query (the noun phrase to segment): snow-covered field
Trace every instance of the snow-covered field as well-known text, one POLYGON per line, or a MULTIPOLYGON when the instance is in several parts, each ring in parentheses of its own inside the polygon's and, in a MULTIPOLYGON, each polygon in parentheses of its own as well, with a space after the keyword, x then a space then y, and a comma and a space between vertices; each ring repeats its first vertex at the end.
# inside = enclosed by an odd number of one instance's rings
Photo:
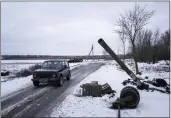
MULTIPOLYGON (((124 80, 130 78, 123 70, 119 69, 118 63, 117 65, 115 61, 108 61, 108 63, 97 71, 89 76, 79 83, 79 85, 75 87, 74 91, 67 97, 61 105, 53 110, 51 116, 54 117, 117 117, 117 110, 111 109, 109 108, 116 99, 120 95, 120 91, 125 87, 121 84, 124 80), (75 93, 77 95, 80 89, 80 85, 91 82, 92 81, 98 81, 99 84, 102 84, 109 83, 113 90, 117 90, 116 91, 115 97, 109 99, 109 95, 106 95, 102 97, 76 97, 75 93)), ((137 108, 133 109, 121 110, 121 117, 169 117, 169 95, 155 91, 153 92, 148 92, 144 90, 139 90, 140 96, 140 102, 137 108)), ((169 79, 169 72, 166 70, 169 68, 169 65, 166 65, 162 60, 160 63, 154 64, 138 63, 139 67, 139 68, 142 73, 141 77, 148 76, 148 79, 151 80, 155 77, 158 78, 166 78, 166 80, 169 84, 170 77, 169 79), (162 70, 163 65, 166 68, 164 72, 163 69, 162 70)), ((130 63, 133 63, 132 60, 127 60, 126 63, 131 70, 135 71, 134 66, 130 63)))
POLYGON ((1 60, 1 63, 8 63, 6 64, 11 63, 18 63, 22 64, 23 62, 23 64, 30 63, 41 63, 45 61, 46 60, 1 60))
POLYGON ((17 78, 10 81, 2 82, 1 83, 1 97, 3 97, 7 95, 17 91, 21 89, 23 89, 27 87, 32 84, 32 80, 31 82, 32 76, 28 76, 28 77, 17 78))
POLYGON ((4 63, 6 64, 2 63, 1 64, 1 71, 4 70, 5 70, 9 71, 9 75, 7 76, 1 76, 1 82, 4 82, 15 78, 12 77, 15 77, 15 74, 23 69, 27 69, 31 66, 36 65, 34 64, 23 64, 9 63, 4 63))
MULTIPOLYGON (((13 78, 11 81, 11 78, 9 82, 7 79, 8 79, 8 76, 1 76, 1 97, 5 96, 11 93, 27 87, 28 86, 32 84, 31 78, 32 80, 32 75, 27 77, 13 78)), ((33 62, 36 64, 37 63, 41 63, 45 60, 21 60, 23 61, 15 60, 1 60, 1 69, 4 69, 10 71, 10 74, 13 74, 21 70, 21 69, 25 69, 26 67, 26 69, 33 65, 35 64, 27 64, 33 62)), ((85 64, 87 63, 70 63, 70 68, 71 70, 79 66, 80 65, 85 64)))

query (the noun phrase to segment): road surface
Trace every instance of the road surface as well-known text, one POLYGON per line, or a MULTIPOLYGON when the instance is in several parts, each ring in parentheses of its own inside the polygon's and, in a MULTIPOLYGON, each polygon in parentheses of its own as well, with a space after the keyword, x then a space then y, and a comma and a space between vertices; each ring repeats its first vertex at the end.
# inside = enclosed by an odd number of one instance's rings
POLYGON ((58 107, 67 96, 68 95, 69 95, 77 84, 86 77, 97 70, 98 69, 103 65, 105 65, 102 63, 90 63, 92 64, 83 65, 79 66, 79 67, 72 70, 71 73, 71 80, 69 81, 66 80, 63 85, 62 87, 58 87, 43 85, 38 88, 37 88, 32 85, 22 90, 16 92, 6 97, 1 99, 1 111, 2 117, 43 117, 47 116, 48 117, 52 111, 54 107, 58 107))

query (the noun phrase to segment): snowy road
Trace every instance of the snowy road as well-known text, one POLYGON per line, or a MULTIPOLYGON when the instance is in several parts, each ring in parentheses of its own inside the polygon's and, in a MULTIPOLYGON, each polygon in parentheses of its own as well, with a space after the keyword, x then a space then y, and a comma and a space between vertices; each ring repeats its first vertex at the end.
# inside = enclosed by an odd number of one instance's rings
POLYGON ((24 89, 13 93, 1 99, 1 110, 2 116, 9 117, 39 117, 48 116, 51 112, 53 108, 59 106, 66 97, 66 96, 70 94, 76 85, 82 80, 90 74, 97 70, 98 69, 104 64, 102 63, 92 63, 90 64, 82 65, 77 68, 74 69, 70 72, 72 73, 71 80, 67 82, 67 81, 64 83, 62 87, 58 87, 48 86, 44 85, 38 88, 36 88, 32 85, 27 87, 24 89))

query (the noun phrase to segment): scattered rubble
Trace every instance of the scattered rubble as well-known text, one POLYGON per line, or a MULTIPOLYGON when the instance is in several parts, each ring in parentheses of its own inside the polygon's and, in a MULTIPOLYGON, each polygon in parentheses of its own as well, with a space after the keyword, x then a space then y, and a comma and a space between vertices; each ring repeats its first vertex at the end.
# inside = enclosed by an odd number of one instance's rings
POLYGON ((91 83, 87 83, 80 86, 82 89, 82 95, 80 96, 86 96, 101 97, 101 96, 106 94, 117 93, 115 92, 117 91, 113 90, 112 89, 108 83, 103 84, 105 85, 100 85, 99 86, 98 81, 92 81, 91 83))
POLYGON ((9 71, 5 70, 2 70, 1 68, 1 76, 5 76, 9 75, 9 71))
MULTIPOLYGON (((151 81, 149 80, 145 81, 147 80, 143 81, 144 84, 145 82, 148 86, 149 84, 154 86, 157 87, 161 87, 165 89, 166 90, 162 90, 157 88, 150 87, 147 91, 151 90, 152 93, 154 90, 164 93, 170 94, 170 85, 168 84, 167 83, 164 79, 159 78, 155 78, 151 81)), ((136 85, 136 82, 134 80, 128 79, 126 81, 125 79, 122 83, 124 86, 128 84, 136 85)))

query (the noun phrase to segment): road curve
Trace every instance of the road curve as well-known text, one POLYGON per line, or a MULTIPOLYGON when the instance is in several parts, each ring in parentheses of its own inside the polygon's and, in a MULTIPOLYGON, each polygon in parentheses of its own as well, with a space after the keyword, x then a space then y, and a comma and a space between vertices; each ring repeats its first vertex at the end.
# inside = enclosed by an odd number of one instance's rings
POLYGON ((94 72, 101 67, 105 63, 89 63, 91 64, 83 65, 82 65, 76 68, 71 71, 71 80, 64 83, 62 87, 56 87, 44 85, 40 86, 42 87, 37 88, 32 85, 11 95, 5 99, 5 98, 1 100, 1 109, 2 117, 48 117, 53 109, 54 107, 58 107, 67 96, 68 95, 69 95, 77 84, 82 80, 89 75, 94 72))

